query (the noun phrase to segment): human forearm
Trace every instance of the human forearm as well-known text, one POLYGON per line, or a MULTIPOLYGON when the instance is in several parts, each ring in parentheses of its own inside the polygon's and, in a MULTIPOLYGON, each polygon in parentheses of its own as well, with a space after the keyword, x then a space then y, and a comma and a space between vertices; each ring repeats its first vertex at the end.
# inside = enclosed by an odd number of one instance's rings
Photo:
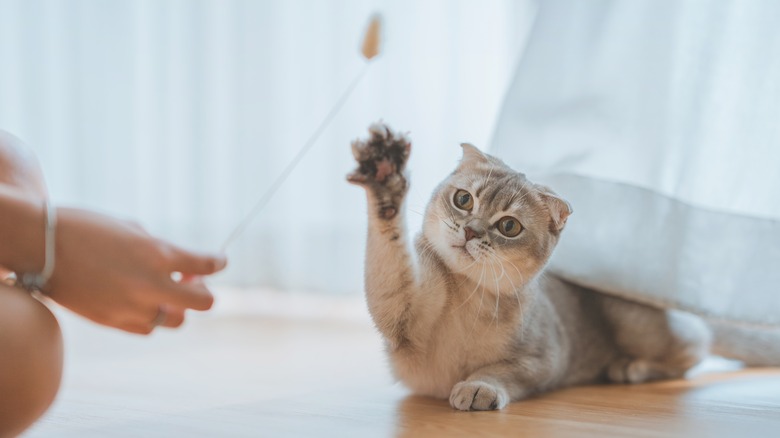
POLYGON ((9 269, 19 275, 42 273, 46 256, 46 243, 56 253, 53 273, 40 285, 33 285, 59 304, 95 322, 136 333, 150 333, 156 326, 177 327, 183 323, 186 309, 206 310, 211 307, 214 297, 199 277, 212 274, 224 268, 226 261, 224 256, 195 253, 149 235, 139 225, 86 210, 65 207, 57 209, 54 237, 47 237, 46 187, 41 169, 32 153, 15 137, 0 131, 0 274, 9 269), (173 273, 180 273, 180 282, 173 279, 173 273))

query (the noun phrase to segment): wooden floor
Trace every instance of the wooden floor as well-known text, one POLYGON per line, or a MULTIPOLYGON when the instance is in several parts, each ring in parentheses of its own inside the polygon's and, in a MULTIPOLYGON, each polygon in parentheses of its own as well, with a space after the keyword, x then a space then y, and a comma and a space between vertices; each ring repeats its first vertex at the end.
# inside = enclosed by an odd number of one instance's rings
POLYGON ((456 412, 444 401, 412 396, 390 379, 379 339, 364 316, 346 317, 339 311, 330 312, 334 318, 312 311, 302 316, 291 303, 290 312, 257 313, 223 312, 191 320, 180 332, 159 332, 150 338, 135 337, 96 327, 73 317, 65 317, 62 322, 68 346, 64 387, 54 407, 25 437, 429 437, 485 436, 580 437, 630 436, 739 437, 780 436, 780 370, 716 371, 722 365, 714 362, 688 380, 633 386, 604 386, 575 388, 512 404, 500 412, 456 412))

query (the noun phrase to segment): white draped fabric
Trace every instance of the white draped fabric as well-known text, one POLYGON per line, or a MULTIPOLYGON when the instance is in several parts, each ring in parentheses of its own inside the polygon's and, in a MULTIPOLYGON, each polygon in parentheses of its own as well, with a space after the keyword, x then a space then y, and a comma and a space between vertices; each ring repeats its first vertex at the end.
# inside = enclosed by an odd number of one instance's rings
MULTIPOLYGON (((365 229, 365 197, 343 179, 353 166, 349 143, 380 118, 413 138, 411 210, 421 212, 434 185, 453 168, 460 154, 459 142, 487 143, 531 16, 529 3, 510 0, 367 0, 0 0, 0 127, 25 139, 40 156, 56 203, 83 206, 137 219, 153 233, 191 247, 215 251, 302 145, 364 64, 357 50, 370 14, 381 11, 385 19, 385 46, 344 108, 265 210, 229 252, 230 268, 214 281, 230 284, 332 292, 360 292, 365 229)), ((412 212, 413 230, 420 219, 412 212)))
POLYGON ((555 271, 576 282, 652 304, 680 307, 728 319, 760 323, 780 324, 780 34, 780 3, 772 0, 634 0, 542 1, 524 54, 507 97, 493 143, 493 152, 540 181, 550 185, 573 204, 574 211, 551 266, 555 271))

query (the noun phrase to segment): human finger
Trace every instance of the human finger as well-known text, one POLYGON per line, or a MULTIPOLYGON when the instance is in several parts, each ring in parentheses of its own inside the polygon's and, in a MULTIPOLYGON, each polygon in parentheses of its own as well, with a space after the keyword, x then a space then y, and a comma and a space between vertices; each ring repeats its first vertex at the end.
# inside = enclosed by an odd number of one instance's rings
POLYGON ((170 266, 172 270, 183 274, 204 275, 210 275, 222 270, 226 266, 227 262, 225 255, 221 254, 202 254, 172 246, 171 249, 171 255, 170 266))
POLYGON ((167 304, 163 304, 143 312, 143 316, 137 315, 132 322, 127 322, 120 326, 119 328, 132 333, 143 334, 149 334, 158 327, 163 327, 174 328, 180 326, 184 319, 184 310, 167 304))
POLYGON ((111 325, 116 328, 130 333, 142 335, 147 335, 151 334, 155 327, 153 327, 151 323, 131 322, 126 322, 121 324, 111 325))
POLYGON ((127 314, 125 319, 120 322, 109 324, 114 327, 130 333, 142 335, 149 335, 159 326, 165 324, 167 317, 166 305, 148 305, 138 305, 132 308, 133 310, 127 314))
POLYGON ((177 282, 171 279, 167 284, 164 293, 161 297, 165 302, 173 306, 184 309, 188 308, 201 311, 210 309, 213 304, 214 299, 212 294, 202 281, 197 278, 193 279, 188 279, 192 277, 185 277, 189 280, 185 282, 177 282))
POLYGON ((185 318, 185 309, 176 308, 171 306, 164 306, 165 315, 165 319, 160 323, 160 326, 170 328, 176 328, 180 327, 183 323, 185 318))

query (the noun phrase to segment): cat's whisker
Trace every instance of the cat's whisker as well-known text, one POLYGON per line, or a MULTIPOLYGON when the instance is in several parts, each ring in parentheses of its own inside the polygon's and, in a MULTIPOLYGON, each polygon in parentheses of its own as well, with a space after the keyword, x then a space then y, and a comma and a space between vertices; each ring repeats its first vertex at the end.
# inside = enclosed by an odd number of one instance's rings
POLYGON ((432 250, 430 246, 426 245, 421 248, 417 248, 417 260, 423 261, 430 255, 432 250))
POLYGON ((450 219, 454 221, 455 220, 455 216, 453 215, 452 210, 451 212, 448 208, 446 212, 447 214, 450 218, 450 219))
MULTIPOLYGON (((506 271, 504 264, 501 260, 505 261, 511 265, 517 270, 516 266, 498 254, 494 252, 490 254, 490 255, 499 261, 499 265, 502 270, 502 278, 505 276, 510 285, 517 302, 519 318, 518 322, 518 326, 520 330, 520 336, 522 340, 524 337, 524 322, 522 310, 523 308, 522 301, 519 294, 519 290, 512 279, 506 271)), ((520 275, 521 281, 523 277, 518 269, 518 275, 520 275)))
POLYGON ((506 277, 510 282, 511 280, 507 275, 506 270, 498 256, 494 253, 489 253, 488 255, 494 260, 498 261, 498 265, 501 269, 501 276, 497 278, 497 281, 503 280, 506 277))
MULTIPOLYGON (((481 284, 482 280, 482 273, 479 280, 476 285, 474 289, 468 296, 459 306, 454 309, 456 311, 458 310, 466 304, 476 292, 479 288, 481 284)), ((483 265, 483 271, 482 271, 484 274, 484 262, 483 265)))
POLYGON ((503 257, 496 253, 494 255, 504 262, 508 263, 512 268, 514 268, 518 275, 518 276, 523 284, 525 281, 525 277, 519 268, 512 262, 504 257, 503 257))
POLYGON ((418 255, 417 259, 421 262, 424 262, 433 255, 433 250, 431 249, 425 249, 419 252, 418 251, 418 255))
POLYGON ((479 257, 475 257, 473 261, 467 265, 463 267, 459 268, 460 269, 454 272, 457 272, 468 276, 467 272, 477 263, 481 261, 479 257))
POLYGON ((420 255, 423 255, 424 253, 431 252, 434 250, 434 244, 427 240, 425 244, 420 251, 420 255))
MULTIPOLYGON (((496 323, 496 327, 499 324, 498 315, 500 300, 500 290, 497 286, 496 294, 495 292, 496 298, 496 305, 495 310, 493 315, 493 319, 496 323)), ((494 279, 495 277, 495 271, 494 273, 494 279)), ((492 263, 491 265, 491 270, 492 268, 492 263)))
MULTIPOLYGON (((443 220, 440 215, 435 212, 436 211, 428 211, 427 214, 431 214, 432 215, 438 219, 443 220)), ((415 213, 419 214, 422 216, 426 215, 425 214, 425 212, 423 212, 415 211, 415 213)))
MULTIPOLYGON (((519 290, 512 279, 507 273, 504 265, 500 260, 499 265, 502 270, 502 278, 506 277, 507 281, 509 281, 512 291, 516 298, 518 305, 518 309, 522 309, 522 303, 519 294, 519 290)), ((515 265, 503 258, 494 252, 493 254, 490 254, 497 259, 505 261, 514 267, 518 272, 521 282, 524 278, 515 265)))
MULTIPOLYGON (((506 277, 510 284, 514 295, 516 298, 518 305, 518 309, 522 309, 522 302, 520 298, 519 291, 520 290, 515 284, 511 277, 511 276, 506 275, 508 276, 506 277)), ((505 273, 506 273, 505 267, 504 266, 501 262, 501 266, 505 273)), ((521 276, 521 280, 522 282, 522 278, 521 276)))
POLYGON ((499 263, 504 271, 504 275, 510 283, 511 282, 513 287, 517 287, 512 280, 512 276, 507 272, 504 263, 508 263, 515 271, 522 282, 523 277, 523 273, 511 262, 496 255, 495 257, 499 260, 499 263))
POLYGON ((464 267, 460 268, 458 272, 466 274, 477 262, 481 261, 482 257, 480 257, 482 253, 478 253, 477 256, 472 256, 474 260, 471 263, 464 267))
POLYGON ((495 261, 493 254, 488 253, 490 252, 485 251, 485 253, 489 259, 491 270, 493 273, 495 288, 496 293, 500 293, 500 289, 501 289, 499 281, 500 280, 496 274, 495 266, 494 259, 495 261))
POLYGON ((462 225, 454 218, 452 217, 438 217, 439 220, 446 225, 449 230, 450 231, 457 235, 459 232, 462 225))
POLYGON ((492 175, 493 171, 495 168, 495 164, 493 163, 491 163, 491 167, 486 178, 484 179, 483 186, 487 187, 488 185, 489 187, 489 182, 492 175))
POLYGON ((434 211, 430 211, 429 213, 441 221, 449 228, 453 231, 457 231, 456 223, 454 219, 454 218, 451 217, 451 223, 449 222, 434 211))
POLYGON ((455 223, 456 222, 448 222, 444 219, 440 218, 440 219, 452 232, 457 233, 458 231, 458 229, 455 223))
POLYGON ((432 245, 422 249, 420 253, 420 257, 424 259, 424 258, 429 257, 435 255, 435 250, 432 245))
MULTIPOLYGON (((455 215, 453 215, 446 203, 446 200, 442 199, 442 203, 444 203, 444 209, 449 217, 450 219, 450 224, 447 224, 447 222, 440 216, 436 215, 436 217, 443 221, 444 221, 444 223, 451 226, 450 228, 453 228, 456 232, 457 228, 456 224, 458 223, 457 219, 455 219, 455 215)), ((437 214, 433 212, 432 212, 430 213, 437 214)))
MULTIPOLYGON (((498 265, 501 269, 501 277, 496 278, 496 291, 500 288, 499 284, 499 280, 506 278, 510 285, 512 291, 517 301, 518 309, 522 309, 522 303, 518 294, 519 290, 512 279, 508 274, 502 260, 505 261, 511 265, 517 270, 517 267, 507 260, 494 252, 488 254, 492 259, 498 261, 498 265)), ((518 269, 518 274, 522 280, 523 276, 518 269)))
MULTIPOLYGON (((484 298, 484 294, 485 290, 483 286, 480 300, 478 308, 476 312, 474 322, 471 329, 470 336, 473 336, 476 326, 477 323, 479 319, 482 306, 484 298)), ((483 269, 481 274, 480 277, 479 283, 481 284, 485 270, 485 265, 483 262, 483 269)))
POLYGON ((473 329, 479 317, 479 314, 481 310, 482 302, 484 295, 484 288, 482 285, 482 283, 485 271, 485 266, 484 261, 482 265, 482 270, 474 291, 470 294, 467 300, 463 302, 459 308, 468 302, 475 292, 481 288, 482 290, 481 296, 478 308, 475 315, 475 319, 474 324, 472 327, 472 332, 473 334, 473 329))

